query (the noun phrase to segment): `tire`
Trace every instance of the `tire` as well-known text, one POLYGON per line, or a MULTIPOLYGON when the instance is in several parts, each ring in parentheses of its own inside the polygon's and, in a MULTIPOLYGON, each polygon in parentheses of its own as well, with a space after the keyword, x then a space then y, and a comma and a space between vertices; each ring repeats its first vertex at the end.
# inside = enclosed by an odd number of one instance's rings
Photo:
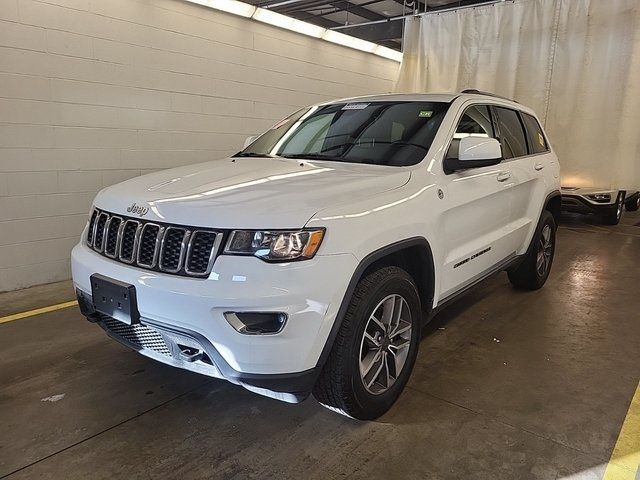
POLYGON ((391 266, 382 268, 366 275, 357 285, 335 340, 329 357, 313 389, 313 394, 317 401, 329 409, 355 419, 370 420, 377 418, 389 410, 399 396, 408 380, 414 365, 418 350, 420 336, 421 316, 420 300, 415 282, 409 274, 400 268, 391 266), (384 322, 391 311, 401 311, 396 328, 389 328, 393 333, 389 336, 373 318, 374 314, 384 322))
POLYGON ((541 288, 545 284, 550 273, 555 253, 556 224, 553 216, 550 212, 545 210, 542 214, 531 244, 524 259, 519 265, 512 269, 508 270, 508 277, 513 286, 520 289, 529 290, 536 290, 541 288))
POLYGON ((625 202, 625 207, 627 211, 638 211, 640 208, 640 195, 638 195, 635 199, 631 199, 625 202))
POLYGON ((623 210, 624 204, 624 193, 620 192, 616 200, 615 208, 609 213, 605 214, 602 218, 603 223, 609 225, 618 225, 622 217, 623 210))

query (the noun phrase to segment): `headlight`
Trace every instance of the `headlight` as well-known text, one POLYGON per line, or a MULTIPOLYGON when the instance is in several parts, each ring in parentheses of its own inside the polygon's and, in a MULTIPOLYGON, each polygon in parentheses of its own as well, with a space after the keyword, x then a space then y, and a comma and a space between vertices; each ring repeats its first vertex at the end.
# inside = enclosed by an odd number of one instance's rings
POLYGON ((599 194, 588 195, 589 198, 597 202, 605 203, 609 203, 610 202, 612 197, 610 193, 597 193, 599 194))
POLYGON ((325 229, 310 229, 295 231, 255 231, 237 230, 232 232, 223 253, 237 255, 253 255, 264 260, 273 262, 309 259, 315 255, 322 241, 325 229))

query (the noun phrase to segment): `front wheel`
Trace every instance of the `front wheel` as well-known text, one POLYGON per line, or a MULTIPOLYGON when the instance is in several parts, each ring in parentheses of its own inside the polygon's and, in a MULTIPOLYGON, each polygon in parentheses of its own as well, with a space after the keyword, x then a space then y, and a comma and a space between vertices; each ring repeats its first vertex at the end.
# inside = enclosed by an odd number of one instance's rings
POLYGON ((625 204, 625 196, 623 192, 620 192, 616 200, 616 203, 613 210, 603 216, 603 222, 608 225, 618 225, 622 217, 623 212, 623 208, 625 204))
POLYGON ((333 345, 331 353, 313 390, 314 397, 327 408, 350 417, 362 420, 374 419, 387 412, 399 396, 408 380, 417 356, 420 333, 420 300, 415 283, 410 275, 400 268, 391 266, 382 268, 369 274, 358 283, 333 345))
POLYGON ((542 215, 530 246, 522 262, 516 267, 508 271, 508 278, 515 287, 528 290, 536 290, 541 288, 545 284, 550 272, 554 257, 555 252, 556 226, 553 215, 549 211, 544 211, 542 215))

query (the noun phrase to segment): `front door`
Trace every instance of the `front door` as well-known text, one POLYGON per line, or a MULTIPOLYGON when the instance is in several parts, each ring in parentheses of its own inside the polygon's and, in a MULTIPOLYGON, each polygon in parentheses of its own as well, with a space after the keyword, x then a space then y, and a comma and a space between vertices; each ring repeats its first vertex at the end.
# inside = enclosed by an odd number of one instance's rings
MULTIPOLYGON (((442 185, 444 210, 440 220, 440 227, 445 244, 443 250, 444 258, 438 304, 445 300, 482 277, 515 253, 505 231, 511 219, 510 196, 509 190, 513 187, 513 176, 508 161, 494 166, 459 171, 443 176, 442 185)), ((487 105, 474 105, 465 108, 459 120, 448 151, 446 155, 457 157, 457 149, 460 139, 466 136, 496 137, 490 109, 487 105)))

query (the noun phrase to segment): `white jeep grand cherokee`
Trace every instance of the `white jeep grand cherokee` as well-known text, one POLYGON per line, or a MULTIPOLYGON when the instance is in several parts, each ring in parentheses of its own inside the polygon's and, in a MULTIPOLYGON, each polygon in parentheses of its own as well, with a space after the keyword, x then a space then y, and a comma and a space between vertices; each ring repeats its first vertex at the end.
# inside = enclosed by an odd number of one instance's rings
POLYGON ((311 394, 325 406, 358 419, 374 419, 388 410, 406 385, 417 355, 421 327, 444 305, 489 275, 505 269, 516 288, 540 289, 549 275, 555 248, 556 217, 561 205, 558 161, 533 111, 514 102, 473 90, 460 94, 384 95, 334 101, 306 108, 281 121, 231 158, 153 173, 105 189, 98 194, 82 239, 72 252, 73 277, 82 312, 115 339, 160 362, 231 381, 250 390, 289 402, 300 402, 311 394))

